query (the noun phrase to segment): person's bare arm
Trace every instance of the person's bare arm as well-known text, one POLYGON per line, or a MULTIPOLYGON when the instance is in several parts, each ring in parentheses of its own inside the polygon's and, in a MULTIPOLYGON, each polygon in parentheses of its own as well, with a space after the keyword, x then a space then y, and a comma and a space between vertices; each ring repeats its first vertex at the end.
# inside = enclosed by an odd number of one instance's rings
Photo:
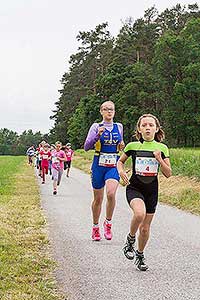
POLYGON ((129 158, 128 157, 124 152, 119 159, 117 163, 117 169, 120 176, 124 183, 127 185, 129 184, 129 179, 127 175, 127 173, 124 169, 124 165, 125 161, 129 158))
POLYGON ((164 158, 161 157, 161 151, 157 151, 159 150, 155 151, 153 152, 155 153, 153 153, 156 159, 159 163, 160 165, 161 171, 165 177, 169 178, 172 174, 172 172, 169 158, 162 159, 164 158))

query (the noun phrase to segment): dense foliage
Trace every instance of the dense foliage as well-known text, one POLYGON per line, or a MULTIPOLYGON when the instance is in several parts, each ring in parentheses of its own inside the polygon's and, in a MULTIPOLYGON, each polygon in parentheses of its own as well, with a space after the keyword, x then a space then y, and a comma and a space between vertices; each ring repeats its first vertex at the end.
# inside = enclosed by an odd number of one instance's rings
POLYGON ((55 103, 56 107, 51 117, 55 122, 50 134, 55 138, 63 141, 70 140, 76 148, 82 147, 89 127, 95 121, 100 121, 99 106, 106 99, 114 100, 116 107, 116 120, 123 123, 124 127, 125 141, 129 141, 132 137, 136 121, 142 113, 154 113, 161 121, 166 133, 169 146, 200 146, 200 133, 199 128, 200 120, 200 11, 197 4, 183 6, 178 5, 159 14, 155 7, 151 8, 144 12, 144 17, 134 21, 130 17, 123 25, 115 39, 109 33, 107 23, 99 24, 95 29, 88 32, 79 32, 77 39, 81 44, 76 54, 71 55, 69 71, 64 74, 61 81, 63 87, 60 91, 60 99, 55 103))
POLYGON ((0 155, 25 155, 28 148, 33 145, 37 147, 39 143, 43 140, 48 141, 49 139, 48 135, 43 135, 39 132, 33 133, 33 131, 31 130, 25 131, 20 135, 19 135, 15 132, 11 130, 4 128, 5 129, 0 129, 0 155))

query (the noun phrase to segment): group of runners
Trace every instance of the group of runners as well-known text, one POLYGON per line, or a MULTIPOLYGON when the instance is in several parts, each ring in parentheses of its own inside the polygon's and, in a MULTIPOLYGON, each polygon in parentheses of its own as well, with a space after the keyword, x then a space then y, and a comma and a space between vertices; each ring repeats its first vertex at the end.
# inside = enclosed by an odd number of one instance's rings
POLYGON ((58 141, 54 144, 50 145, 43 140, 36 149, 35 151, 34 146, 29 147, 27 151, 28 162, 31 166, 33 163, 33 159, 35 156, 35 166, 38 170, 38 174, 42 179, 42 184, 45 184, 46 178, 48 174, 52 177, 53 183, 53 194, 56 195, 58 187, 60 184, 62 175, 64 170, 66 170, 66 176, 69 177, 70 168, 73 155, 74 151, 71 148, 71 144, 67 143, 66 145, 62 145, 62 143, 58 141))
POLYGON ((155 213, 158 200, 158 174, 159 168, 165 177, 170 177, 172 172, 170 164, 168 147, 161 142, 165 136, 158 119, 153 114, 145 114, 140 117, 136 125, 135 137, 137 141, 128 143, 125 147, 123 139, 123 127, 121 123, 114 123, 115 107, 113 101, 106 101, 100 107, 100 113, 103 120, 99 123, 94 123, 90 128, 83 148, 87 151, 94 148, 95 150, 91 171, 91 175, 93 191, 93 199, 91 207, 93 220, 92 233, 92 240, 97 241, 101 241, 101 236, 99 223, 105 187, 107 196, 106 207, 106 215, 103 224, 104 237, 108 240, 112 240, 112 221, 116 198, 116 192, 119 184, 120 176, 126 186, 126 195, 127 201, 133 213, 129 230, 123 250, 125 257, 130 260, 133 260, 138 270, 145 272, 148 268, 144 255, 144 250, 149 239, 150 231, 150 227, 155 213), (130 156, 132 160, 132 174, 129 180, 124 164, 130 156), (123 150, 122 156, 118 156, 120 150, 123 150))

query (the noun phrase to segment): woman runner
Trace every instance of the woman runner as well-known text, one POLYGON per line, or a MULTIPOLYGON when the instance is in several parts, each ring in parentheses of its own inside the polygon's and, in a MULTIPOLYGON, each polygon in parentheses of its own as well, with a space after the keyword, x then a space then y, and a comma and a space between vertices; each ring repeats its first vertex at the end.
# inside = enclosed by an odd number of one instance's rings
POLYGON ((101 123, 94 123, 91 127, 89 131, 83 148, 87 151, 96 147, 91 170, 92 174, 92 180, 93 194, 94 198, 92 204, 93 227, 92 228, 92 240, 96 241, 100 241, 101 237, 99 227, 99 222, 104 192, 104 185, 106 188, 107 199, 106 208, 106 217, 103 225, 104 229, 104 235, 107 240, 112 240, 112 234, 111 230, 113 213, 115 205, 115 198, 116 192, 119 182, 119 175, 116 166, 119 155, 119 150, 122 150, 124 146, 123 137, 123 128, 122 124, 112 122, 115 114, 115 104, 111 101, 106 101, 101 105, 100 110, 103 119, 101 123))

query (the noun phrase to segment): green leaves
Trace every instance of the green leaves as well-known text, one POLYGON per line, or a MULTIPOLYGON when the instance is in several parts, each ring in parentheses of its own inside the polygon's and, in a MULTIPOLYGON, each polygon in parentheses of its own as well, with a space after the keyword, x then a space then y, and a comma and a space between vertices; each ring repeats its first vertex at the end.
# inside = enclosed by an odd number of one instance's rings
POLYGON ((159 14, 155 7, 146 10, 143 17, 134 21, 130 18, 123 23, 118 35, 115 39, 109 34, 107 22, 97 25, 94 30, 86 32, 79 32, 77 38, 80 44, 79 51, 71 56, 69 72, 64 74, 62 80, 63 88, 60 92, 60 99, 56 103, 56 108, 52 117, 55 121, 55 125, 52 131, 56 139, 60 139, 64 142, 70 140, 75 147, 82 147, 88 130, 91 124, 100 118, 99 109, 100 104, 107 99, 114 101, 116 106, 116 121, 123 123, 125 140, 127 142, 131 139, 137 119, 143 113, 153 113, 159 118, 166 131, 168 145, 195 146, 200 144, 199 119, 200 99, 200 11, 197 4, 186 6, 178 5, 159 14))

